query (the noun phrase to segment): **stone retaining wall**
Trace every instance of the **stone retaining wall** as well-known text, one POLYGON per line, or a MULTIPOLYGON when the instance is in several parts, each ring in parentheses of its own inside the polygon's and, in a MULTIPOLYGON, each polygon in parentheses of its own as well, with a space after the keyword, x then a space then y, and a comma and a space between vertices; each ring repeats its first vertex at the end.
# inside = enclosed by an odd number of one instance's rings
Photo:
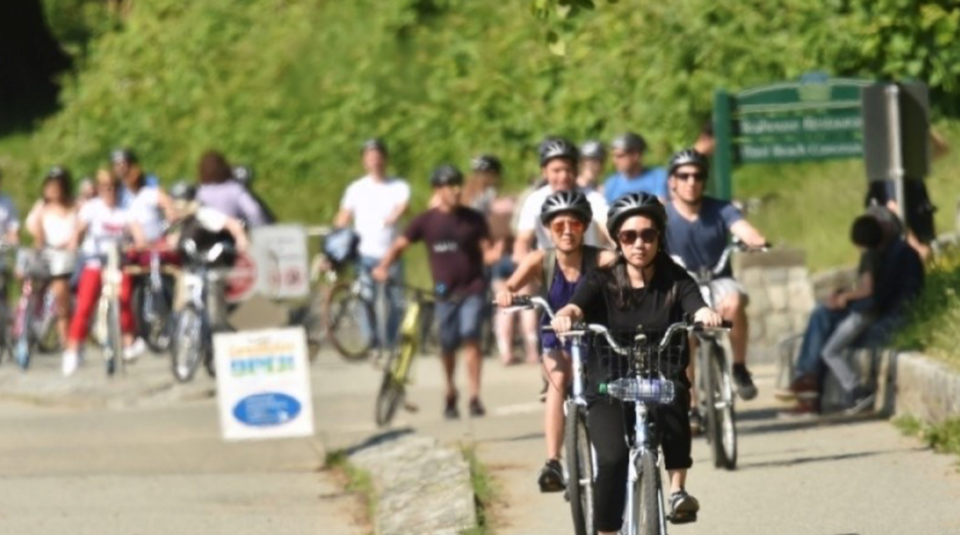
POLYGON ((750 302, 747 313, 750 324, 750 337, 751 359, 755 361, 768 361, 774 358, 774 350, 780 341, 791 334, 803 331, 815 302, 809 272, 805 265, 805 255, 801 249, 777 248, 763 254, 736 254, 733 259, 734 276, 745 286, 750 296, 750 302))
POLYGON ((896 360, 896 385, 895 414, 900 415, 910 415, 929 423, 940 423, 947 419, 960 417, 960 372, 936 360, 917 353, 900 353, 896 360))
POLYGON ((376 500, 374 524, 376 535, 456 535, 477 526, 475 497, 472 486, 469 465, 459 450, 441 445, 436 439, 412 434, 387 437, 355 449, 348 455, 350 462, 369 473, 374 481, 376 500))

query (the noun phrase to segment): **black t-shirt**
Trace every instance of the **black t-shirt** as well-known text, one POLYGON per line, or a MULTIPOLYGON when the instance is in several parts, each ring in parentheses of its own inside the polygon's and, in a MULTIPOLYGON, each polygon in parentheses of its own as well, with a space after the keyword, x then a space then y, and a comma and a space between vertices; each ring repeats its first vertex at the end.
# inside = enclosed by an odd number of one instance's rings
POLYGON ((485 289, 483 254, 481 247, 481 241, 490 237, 489 228, 483 215, 475 210, 461 206, 448 213, 435 208, 422 213, 411 222, 404 233, 405 237, 412 242, 423 241, 427 244, 431 272, 441 298, 456 298, 465 296, 482 294, 485 289))
MULTIPOLYGON (((578 288, 571 300, 571 304, 578 306, 584 313, 584 322, 605 325, 613 334, 619 344, 629 344, 638 329, 647 334, 649 343, 659 344, 664 333, 670 325, 684 320, 685 314, 693 315, 698 310, 707 306, 696 283, 688 273, 670 260, 660 261, 653 278, 644 288, 626 288, 624 295, 625 306, 621 304, 621 296, 614 283, 615 278, 613 269, 599 269, 590 274, 578 288)), ((611 370, 609 360, 592 355, 588 357, 588 392, 595 392, 598 384, 623 374, 622 362, 620 371, 611 370)), ((661 371, 670 378, 689 386, 683 371, 689 360, 685 335, 677 335, 672 355, 674 360, 669 367, 665 366, 661 371)), ((601 343, 592 348, 603 354, 601 343)))

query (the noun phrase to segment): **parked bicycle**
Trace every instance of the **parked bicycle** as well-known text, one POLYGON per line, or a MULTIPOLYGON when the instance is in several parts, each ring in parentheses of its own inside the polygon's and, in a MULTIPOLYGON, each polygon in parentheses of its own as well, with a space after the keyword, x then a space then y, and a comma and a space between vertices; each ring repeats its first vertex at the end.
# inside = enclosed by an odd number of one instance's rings
POLYGON ((663 496, 661 472, 661 436, 657 418, 657 407, 671 404, 676 394, 675 384, 665 377, 673 377, 682 373, 681 365, 687 346, 676 343, 676 336, 728 329, 729 323, 718 329, 706 329, 698 324, 683 322, 670 325, 658 343, 642 331, 634 336, 631 345, 625 347, 617 343, 604 325, 584 325, 573 331, 591 332, 605 340, 607 345, 595 345, 591 358, 600 358, 600 367, 607 375, 607 380, 600 387, 600 393, 633 405, 634 427, 626 430, 625 439, 629 445, 629 458, 623 533, 630 535, 666 535, 668 517, 663 496))
POLYGON ((112 376, 124 369, 124 357, 123 336, 121 326, 120 296, 123 277, 122 250, 121 244, 115 244, 107 249, 107 260, 102 272, 102 286, 98 304, 96 324, 94 330, 95 338, 99 341, 105 363, 107 376, 112 376))
MULTIPOLYGON (((411 375, 414 357, 421 342, 425 306, 434 304, 433 292, 425 290, 407 287, 407 291, 413 298, 408 301, 400 329, 398 341, 383 364, 383 377, 376 401, 375 416, 377 425, 386 426, 392 421, 400 405, 404 403, 406 388, 412 381, 411 375)), ((408 410, 417 410, 413 404, 404 404, 408 410)))
MULTIPOLYGON (((6 303, 0 304, 0 320, 4 326, 10 324, 9 333, 3 328, 3 347, 9 347, 10 353, 21 369, 25 370, 29 368, 33 354, 38 351, 45 353, 60 351, 63 342, 60 338, 57 328, 57 305, 55 296, 48 288, 51 277, 49 264, 43 250, 22 248, 18 250, 17 262, 17 270, 23 277, 20 295, 12 315, 11 321, 8 320, 6 303)), ((7 287, 7 274, 2 274, 3 295, 7 287)))
POLYGON ((134 276, 133 286, 132 305, 135 318, 137 333, 155 353, 163 353, 169 350, 173 335, 174 320, 173 313, 174 287, 173 270, 170 266, 179 262, 175 252, 154 246, 145 253, 134 253, 131 259, 135 264, 126 270, 134 276))
POLYGON ((223 284, 223 277, 215 267, 233 252, 231 246, 223 242, 219 242, 206 251, 201 251, 193 239, 185 239, 182 248, 185 255, 184 262, 183 283, 186 290, 187 300, 185 305, 177 314, 172 345, 172 372, 177 381, 184 382, 192 380, 201 362, 202 362, 209 376, 214 377, 216 373, 214 360, 212 339, 214 331, 227 329, 225 319, 225 306, 223 284))
MULTIPOLYGON (((595 470, 587 420, 587 401, 584 395, 585 381, 585 343, 590 335, 595 332, 589 325, 584 328, 567 333, 563 336, 571 342, 571 357, 572 367, 571 385, 567 392, 564 404, 565 423, 564 432, 564 451, 567 476, 566 497, 569 502, 576 535, 592 535, 596 533, 593 524, 593 502, 595 470)), ((514 296, 511 308, 518 309, 539 309, 553 319, 555 314, 547 301, 541 297, 514 296)), ((548 326, 544 326, 543 330, 553 330, 548 326)))
MULTIPOLYGON (((738 455, 735 404, 736 398, 731 367, 720 339, 715 331, 697 333, 698 347, 695 370, 699 370, 696 379, 697 398, 706 429, 706 437, 709 442, 715 468, 735 469, 738 455)), ((752 251, 746 245, 736 240, 726 247, 717 264, 713 269, 706 268, 691 274, 698 284, 708 306, 712 308, 716 305, 711 282, 725 273, 732 253, 736 251, 752 251)), ((758 250, 766 251, 766 247, 758 250)))

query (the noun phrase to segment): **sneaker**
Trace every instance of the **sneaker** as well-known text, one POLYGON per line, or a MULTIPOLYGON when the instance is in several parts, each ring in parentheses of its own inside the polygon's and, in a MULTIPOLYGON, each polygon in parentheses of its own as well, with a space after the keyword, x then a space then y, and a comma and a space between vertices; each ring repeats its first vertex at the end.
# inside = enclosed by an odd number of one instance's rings
POLYGON ((695 436, 701 434, 703 430, 703 420, 698 408, 691 408, 689 412, 689 419, 690 423, 691 435, 695 436))
POLYGON ((143 339, 138 337, 134 341, 130 346, 123 349, 123 357, 125 361, 134 361, 147 351, 147 346, 143 339))
POLYGON ((459 419, 459 412, 457 406, 457 395, 455 394, 452 396, 448 396, 446 400, 444 412, 444 418, 448 420, 452 420, 459 419))
POLYGON ((561 492, 565 489, 563 468, 558 459, 550 459, 545 464, 541 470, 538 479, 538 483, 541 493, 561 492))
POLYGON ((795 378, 786 389, 780 389, 775 392, 775 397, 780 400, 785 401, 796 399, 808 399, 817 397, 819 389, 817 382, 817 378, 813 375, 808 374, 795 378))
POLYGON ((63 352, 62 363, 62 372, 63 376, 68 377, 74 374, 78 368, 80 363, 80 359, 78 351, 67 350, 63 352))
POLYGON ((681 524, 695 522, 697 519, 697 514, 699 510, 699 504, 697 500, 683 489, 671 494, 670 499, 671 512, 668 519, 674 524, 681 524))
POLYGON ((469 404, 469 413, 471 417, 484 417, 486 412, 484 407, 479 398, 472 398, 469 404))
POLYGON ((857 386, 851 394, 851 401, 846 411, 846 414, 851 415, 860 414, 872 410, 875 399, 875 394, 860 386, 857 386))
POLYGON ((737 387, 737 391, 740 397, 744 400, 751 400, 757 396, 757 389, 752 380, 752 376, 744 364, 734 364, 733 369, 733 377, 737 387))

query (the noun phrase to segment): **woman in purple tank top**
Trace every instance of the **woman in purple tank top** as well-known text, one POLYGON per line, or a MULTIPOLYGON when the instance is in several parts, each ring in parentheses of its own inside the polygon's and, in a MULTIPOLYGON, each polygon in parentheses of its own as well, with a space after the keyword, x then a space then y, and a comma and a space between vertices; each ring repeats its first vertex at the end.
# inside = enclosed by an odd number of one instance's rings
MULTIPOLYGON (((542 283, 544 295, 554 311, 567 305, 575 290, 588 273, 599 266, 612 264, 616 258, 615 252, 584 246, 584 231, 593 218, 591 207, 585 196, 577 191, 560 191, 547 198, 541 211, 541 221, 550 231, 556 249, 538 250, 528 254, 496 297, 497 304, 502 307, 509 307, 517 290, 536 280, 542 283)), ((543 373, 548 383, 544 419, 547 460, 537 480, 542 492, 558 492, 564 489, 563 469, 559 461, 563 442, 564 426, 563 403, 572 372, 568 345, 563 344, 552 332, 542 333, 543 359, 543 373)), ((548 324, 545 316, 543 325, 548 324)))

